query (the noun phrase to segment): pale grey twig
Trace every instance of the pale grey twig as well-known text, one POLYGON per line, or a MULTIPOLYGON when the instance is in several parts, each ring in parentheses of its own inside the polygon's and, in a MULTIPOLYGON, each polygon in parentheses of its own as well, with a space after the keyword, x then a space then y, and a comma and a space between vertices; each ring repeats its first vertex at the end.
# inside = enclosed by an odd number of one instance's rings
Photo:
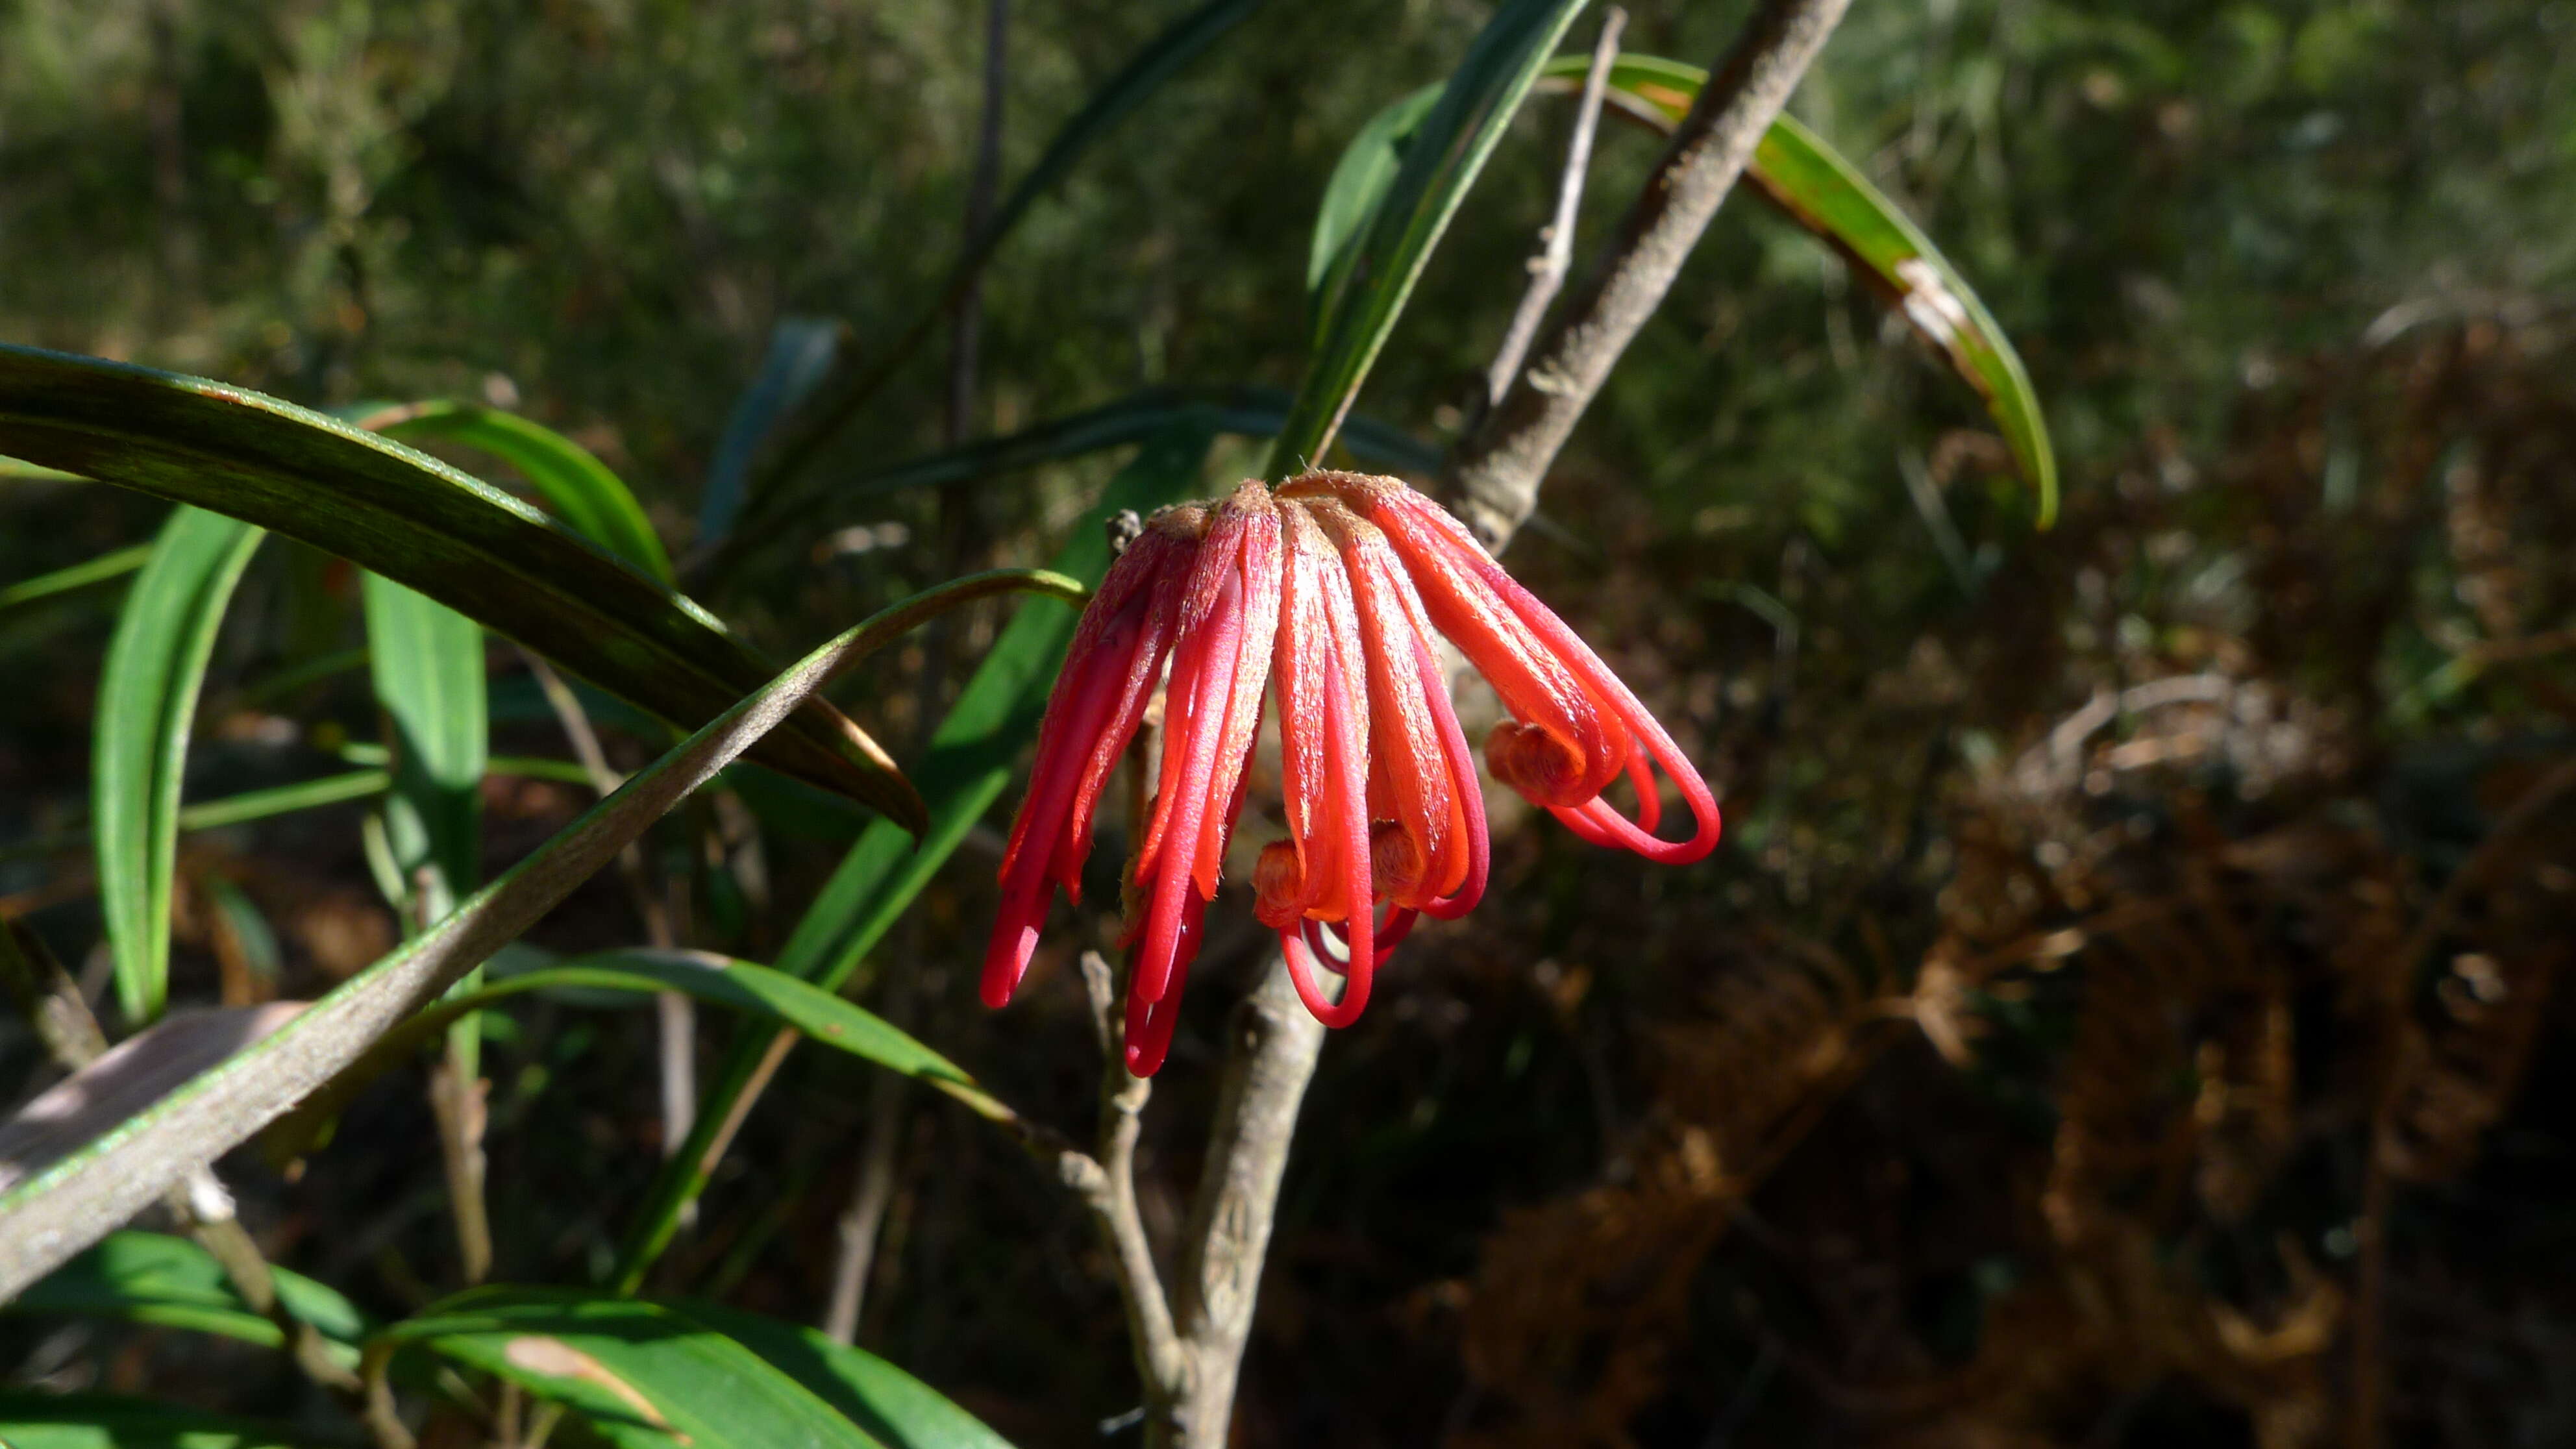
POLYGON ((1545 314, 1561 290, 1571 266, 1574 234, 1608 77, 1628 17, 1623 9, 1614 5, 1606 11, 1582 89, 1553 217, 1540 233, 1540 250, 1529 260, 1530 283, 1489 368, 1485 408, 1499 403, 1518 372, 1545 314))

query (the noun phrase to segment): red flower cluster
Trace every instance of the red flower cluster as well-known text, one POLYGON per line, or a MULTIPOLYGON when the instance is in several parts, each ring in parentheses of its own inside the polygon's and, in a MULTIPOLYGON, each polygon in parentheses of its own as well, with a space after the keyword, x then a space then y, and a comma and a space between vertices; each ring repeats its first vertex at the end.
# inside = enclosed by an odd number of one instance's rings
POLYGON ((1249 480, 1221 503, 1165 509, 1126 550, 1086 609, 1043 718, 1032 785, 1015 821, 1000 876, 1004 895, 981 982, 987 1005, 1004 1005, 1023 975, 1057 886, 1076 900, 1099 797, 1169 665, 1159 783, 1135 862, 1126 1025, 1126 1063, 1138 1076, 1154 1073, 1167 1053, 1186 972, 1237 816, 1267 683, 1278 698, 1287 839, 1265 847, 1254 873, 1257 915, 1277 932, 1301 998, 1327 1026, 1349 1025, 1367 1004, 1374 967, 1424 913, 1450 920, 1472 909, 1487 885, 1488 837, 1480 784, 1431 641, 1436 627, 1492 682, 1510 714, 1485 743, 1491 772, 1586 839, 1677 865, 1703 859, 1718 841, 1720 817, 1708 787, 1636 698, 1552 612, 1516 583, 1450 515, 1396 479, 1321 471, 1270 489, 1249 480), (1660 800, 1650 761, 1676 782, 1697 824, 1687 841, 1659 840, 1660 800), (1601 797, 1624 774, 1640 802, 1633 822, 1601 797), (1318 978, 1327 970, 1343 978, 1338 997, 1318 978))

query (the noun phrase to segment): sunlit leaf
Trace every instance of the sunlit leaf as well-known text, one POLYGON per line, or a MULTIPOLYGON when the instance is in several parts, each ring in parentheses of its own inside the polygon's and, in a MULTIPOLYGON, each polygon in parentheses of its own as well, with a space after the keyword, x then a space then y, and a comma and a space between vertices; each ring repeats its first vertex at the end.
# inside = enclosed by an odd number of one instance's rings
POLYGON ((383 577, 369 573, 363 582, 371 680, 392 734, 392 786, 386 809, 387 833, 401 877, 413 892, 429 891, 425 919, 433 919, 480 881, 480 788, 489 752, 482 631, 471 619, 383 577))
MULTIPOLYGON (((189 1240, 160 1233, 123 1231, 112 1233, 6 1304, 5 1311, 21 1314, 52 1314, 105 1318, 213 1334, 274 1348, 285 1338, 276 1322, 244 1302, 211 1254, 189 1240)), ((348 1364, 356 1363, 355 1343, 370 1327, 364 1316, 338 1291, 286 1268, 271 1268, 282 1307, 343 1349, 348 1364)))
POLYGON ((322 1126, 362 1085, 404 1061, 450 1024, 518 996, 543 991, 645 995, 674 990, 711 1005, 729 1008, 756 1023, 793 1030, 820 1044, 929 1083, 988 1114, 998 1108, 960 1067, 890 1023, 829 991, 770 967, 700 951, 640 949, 599 953, 515 973, 477 989, 455 993, 386 1034, 366 1054, 282 1121, 267 1145, 273 1156, 291 1157, 307 1150, 322 1126))
POLYGON ((674 1309, 638 1301, 535 1288, 483 1288, 456 1295, 385 1331, 371 1351, 402 1349, 432 1353, 518 1386, 533 1396, 563 1405, 609 1442, 629 1449, 777 1449, 883 1449, 883 1444, 810 1390, 742 1344, 674 1309))
MULTIPOLYGON (((1328 251, 1314 349, 1288 418, 1273 444, 1268 470, 1277 477, 1320 457, 1341 424, 1442 233, 1585 0, 1506 0, 1483 29, 1405 143, 1400 163, 1348 242, 1328 251)), ((1383 173, 1383 138, 1364 132, 1352 187, 1383 173)), ((1358 196, 1333 203, 1342 214, 1364 209, 1358 196)), ((1319 222, 1318 246, 1329 242, 1319 222)))
MULTIPOLYGON (((2009 339, 1956 269, 1909 217, 1811 129, 1784 113, 1770 127, 1745 174, 1760 194, 1840 252, 1862 278, 1884 297, 1983 395, 2025 478, 2037 492, 2041 525, 2053 522, 2057 506, 2056 464, 2046 424, 2025 367, 2009 339)), ((1608 82, 1612 99, 1624 112, 1668 132, 1689 111, 1707 74, 1701 68, 1650 56, 1622 55, 1615 62, 1608 82)), ((1575 57, 1550 66, 1552 79, 1564 86, 1579 84, 1587 62, 1575 57)))
MULTIPOLYGON (((702 609, 557 526, 535 508, 407 447, 273 398, 221 384, 86 358, 0 345, 0 450, 259 524, 350 559, 520 641, 606 689, 686 726, 703 722, 762 685, 771 670, 702 609)), ((909 825, 922 821, 920 800, 879 747, 828 705, 815 700, 764 746, 761 758, 792 774, 864 800, 909 825)))
POLYGON ((262 536, 261 530, 221 515, 182 506, 171 515, 125 602, 102 672, 93 735, 92 783, 99 887, 120 1005, 129 1021, 142 1024, 158 1017, 166 1001, 172 895, 182 778, 202 680, 226 605, 262 536))
POLYGON ((897 1366, 863 1350, 838 1343, 812 1328, 698 1300, 679 1300, 669 1306, 744 1345, 892 1449, 1010 1449, 1009 1443, 971 1414, 897 1366))

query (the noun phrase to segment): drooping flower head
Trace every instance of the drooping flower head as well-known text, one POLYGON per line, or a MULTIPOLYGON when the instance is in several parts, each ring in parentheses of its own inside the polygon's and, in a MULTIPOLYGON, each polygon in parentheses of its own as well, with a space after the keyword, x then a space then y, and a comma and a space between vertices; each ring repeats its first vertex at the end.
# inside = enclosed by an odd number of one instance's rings
POLYGON ((1510 716, 1487 737, 1486 758, 1495 775, 1588 840, 1674 864, 1694 863, 1715 847, 1721 822, 1711 792, 1661 726, 1580 639, 1501 568, 1453 517, 1395 479, 1312 472, 1271 491, 1249 480, 1221 503, 1165 509, 1126 550, 1086 609, 1042 722, 1035 769, 1001 868, 1003 900, 982 978, 986 1003, 1003 1005, 1023 975, 1057 885, 1077 900, 1098 797, 1143 720, 1168 659, 1159 780, 1132 870, 1126 1044, 1128 1069, 1149 1076, 1167 1054, 1185 977, 1237 818, 1267 684, 1278 699, 1286 838, 1265 846, 1254 872, 1255 912, 1276 932, 1301 999, 1327 1026, 1349 1025, 1367 1004, 1375 968, 1424 913, 1451 920, 1471 909, 1487 886, 1490 847, 1480 785, 1431 634, 1445 633, 1494 686, 1510 716), (1675 782, 1696 823, 1688 840, 1661 840, 1657 766, 1675 782), (1638 796, 1634 821, 1606 803, 1602 791, 1624 775, 1638 796))

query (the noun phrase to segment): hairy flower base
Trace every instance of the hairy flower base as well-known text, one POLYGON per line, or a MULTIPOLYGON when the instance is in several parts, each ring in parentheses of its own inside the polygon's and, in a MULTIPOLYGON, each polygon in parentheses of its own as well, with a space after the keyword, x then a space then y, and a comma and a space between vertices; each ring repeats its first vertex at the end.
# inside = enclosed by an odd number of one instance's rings
POLYGON ((1270 489, 1248 480, 1221 502, 1163 510, 1119 559, 1084 613, 1041 725, 1035 768, 1001 867, 1002 900, 981 983, 987 1005, 1004 1005, 1023 976, 1057 887, 1076 900, 1100 792, 1142 723, 1167 663, 1160 775, 1131 873, 1126 1063, 1137 1076, 1153 1074, 1168 1052, 1183 984, 1243 801, 1243 782, 1268 688, 1279 709, 1284 840, 1265 846, 1254 871, 1255 914, 1275 931, 1303 1002, 1327 1026, 1349 1025, 1366 1007, 1376 966, 1424 914, 1454 920, 1483 896, 1490 849, 1480 783, 1431 640, 1446 634, 1495 687, 1510 715, 1486 740, 1492 773, 1586 840, 1678 865, 1703 859, 1718 841, 1720 816, 1708 787, 1637 699, 1559 619, 1503 570, 1450 515, 1395 479, 1324 471, 1270 489), (1658 768, 1675 783, 1695 821, 1689 839, 1661 839, 1658 768), (1625 777, 1639 801, 1634 820, 1607 804, 1601 791, 1625 777))

